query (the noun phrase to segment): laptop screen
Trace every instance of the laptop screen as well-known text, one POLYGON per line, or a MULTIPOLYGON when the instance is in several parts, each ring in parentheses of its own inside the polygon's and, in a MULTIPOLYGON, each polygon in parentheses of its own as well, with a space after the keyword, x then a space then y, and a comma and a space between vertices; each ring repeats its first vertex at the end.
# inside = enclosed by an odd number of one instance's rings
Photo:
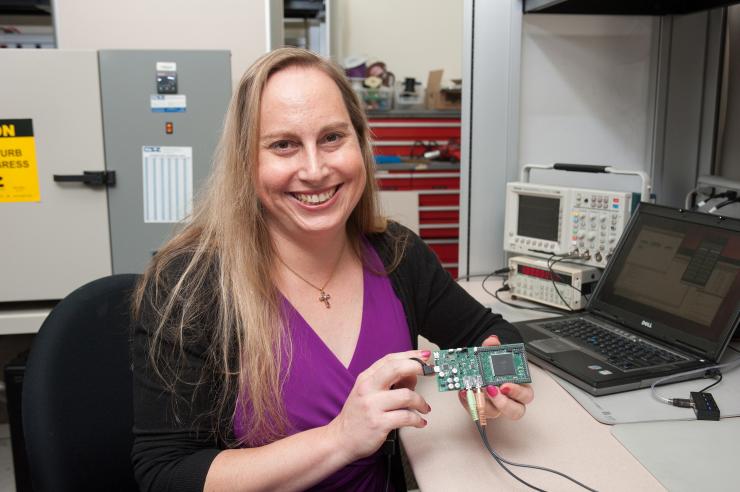
POLYGON ((620 321, 641 332, 716 360, 737 321, 740 304, 740 221, 701 213, 694 213, 643 203, 635 213, 600 283, 591 307, 617 317, 620 321))

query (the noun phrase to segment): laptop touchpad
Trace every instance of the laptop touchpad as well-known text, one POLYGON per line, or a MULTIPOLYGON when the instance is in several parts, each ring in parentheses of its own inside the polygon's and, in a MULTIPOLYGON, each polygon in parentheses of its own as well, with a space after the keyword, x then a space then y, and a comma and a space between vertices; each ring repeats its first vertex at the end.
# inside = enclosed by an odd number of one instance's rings
POLYGON ((529 345, 538 349, 545 353, 555 353, 569 351, 576 349, 577 347, 561 339, 553 338, 548 338, 529 342, 529 345))

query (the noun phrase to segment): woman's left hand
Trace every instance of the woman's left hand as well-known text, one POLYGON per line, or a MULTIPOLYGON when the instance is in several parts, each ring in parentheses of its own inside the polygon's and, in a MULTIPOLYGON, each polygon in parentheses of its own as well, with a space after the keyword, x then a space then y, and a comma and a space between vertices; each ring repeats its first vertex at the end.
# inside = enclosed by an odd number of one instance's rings
MULTIPOLYGON (((534 395, 532 388, 529 384, 524 384, 504 383, 500 388, 495 386, 489 386, 485 387, 486 399, 486 414, 488 419, 504 416, 513 420, 518 420, 524 416, 526 409, 526 405, 533 401, 534 395)), ((501 344, 497 336, 493 335, 483 342, 482 346, 496 346, 501 344)), ((458 396, 461 403, 466 411, 468 409, 465 390, 459 392, 458 396)))

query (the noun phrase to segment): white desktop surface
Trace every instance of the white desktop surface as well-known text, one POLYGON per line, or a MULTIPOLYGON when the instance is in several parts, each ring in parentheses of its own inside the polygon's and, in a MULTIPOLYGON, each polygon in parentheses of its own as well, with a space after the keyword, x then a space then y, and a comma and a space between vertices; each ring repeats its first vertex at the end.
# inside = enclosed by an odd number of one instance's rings
MULTIPOLYGON (((676 407, 659 402, 648 388, 602 396, 594 396, 554 375, 555 380, 595 418, 604 424, 624 424, 675 420, 696 421, 693 409, 676 407)), ((740 417, 740 367, 724 373, 722 382, 709 390, 720 407, 723 417, 740 417)), ((712 383, 715 379, 696 379, 675 383, 657 388, 657 394, 669 398, 688 398, 690 392, 698 391, 712 383)), ((740 354, 728 349, 720 362, 727 363, 740 359, 740 354)))
MULTIPOLYGON (((488 434, 491 444, 500 455, 510 461, 543 466, 565 473, 599 491, 662 490, 666 487, 673 488, 674 482, 667 480, 673 469, 678 477, 689 468, 696 478, 712 485, 711 457, 696 453, 690 463, 685 460, 686 449, 679 451, 651 440, 640 439, 632 428, 616 431, 619 441, 611 432, 616 427, 597 422, 549 373, 530 363, 535 398, 523 419, 516 421, 497 419, 489 424, 488 434)), ((493 459, 484 448, 475 426, 460 405, 454 392, 439 393, 433 378, 420 378, 416 389, 431 404, 432 412, 426 417, 430 425, 423 429, 401 429, 402 442, 421 490, 425 492, 457 490, 530 490, 506 473, 493 459)), ((736 429, 739 418, 719 426, 710 426, 703 422, 674 422, 672 427, 663 429, 664 422, 634 424, 653 434, 667 430, 674 433, 671 438, 682 442, 684 449, 703 444, 729 427, 736 429), (691 424, 706 432, 695 443, 690 432, 683 441, 679 430, 682 424, 691 424)), ((471 295, 512 322, 546 315, 517 309, 500 304, 482 289, 480 280, 459 282, 471 295)), ((536 486, 549 490, 584 490, 561 477, 541 471, 511 467, 517 475, 536 486)), ((501 285, 500 280, 489 279, 485 286, 492 292, 501 285)), ((419 348, 436 348, 433 344, 421 338, 419 348)))
POLYGON ((616 425, 611 427, 612 434, 646 467, 672 492, 714 491, 712 492, 735 491, 740 490, 740 483, 737 470, 740 435, 740 418, 729 418, 718 421, 662 422, 616 425))
MULTIPOLYGON (((611 435, 609 426, 597 422, 561 387, 543 370, 536 366, 530 365, 535 397, 522 420, 495 419, 488 424, 488 434, 492 447, 506 460, 543 466, 565 473, 599 491, 651 490, 663 490, 659 482, 611 435)), ((468 491, 513 490, 530 490, 506 473, 485 450, 475 426, 466 412, 459 403, 456 392, 438 393, 435 378, 429 377, 418 380, 417 391, 431 404, 432 410, 425 418, 430 422, 425 429, 405 428, 401 430, 401 439, 420 488, 424 492, 463 490, 468 491)), ((512 467, 513 471, 523 479, 546 490, 584 490, 565 479, 545 472, 512 467)), ((420 340, 420 348, 435 346, 425 340, 420 340)))

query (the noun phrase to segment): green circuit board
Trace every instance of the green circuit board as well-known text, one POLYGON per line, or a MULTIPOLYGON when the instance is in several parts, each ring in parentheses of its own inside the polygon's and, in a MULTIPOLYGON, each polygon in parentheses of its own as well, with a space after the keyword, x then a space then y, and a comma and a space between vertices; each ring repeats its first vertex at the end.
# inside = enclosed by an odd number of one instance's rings
POLYGON ((433 362, 439 391, 457 391, 462 389, 479 388, 490 385, 498 386, 505 383, 527 383, 531 382, 524 344, 518 343, 498 346, 458 348, 442 350, 433 352, 433 362))

